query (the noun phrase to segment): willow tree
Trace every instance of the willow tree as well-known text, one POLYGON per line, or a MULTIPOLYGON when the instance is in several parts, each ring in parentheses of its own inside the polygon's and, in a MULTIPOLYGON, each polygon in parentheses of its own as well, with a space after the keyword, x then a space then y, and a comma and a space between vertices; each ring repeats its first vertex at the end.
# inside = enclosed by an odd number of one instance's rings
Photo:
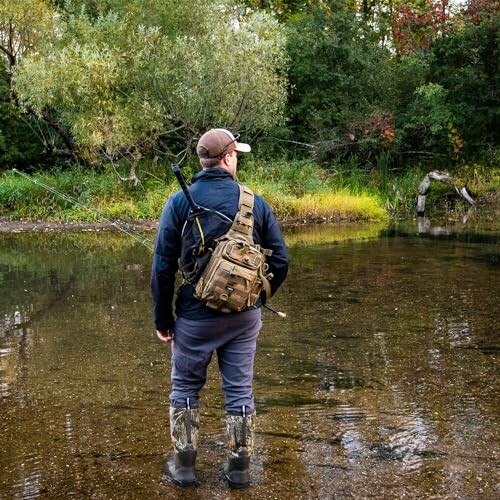
POLYGON ((24 58, 38 51, 45 42, 54 36, 57 23, 57 13, 54 3, 49 0, 24 0, 20 3, 9 0, 0 0, 0 162, 1 166, 12 165, 19 166, 24 163, 35 163, 42 159, 43 153, 53 148, 55 143, 66 144, 68 150, 72 148, 72 141, 66 130, 54 115, 46 110, 38 114, 31 106, 21 107, 18 96, 13 86, 13 76, 18 65, 24 58))
POLYGON ((11 0, 0 0, 0 53, 5 59, 6 65, 10 74, 20 59, 31 51, 36 50, 44 38, 50 37, 53 30, 53 25, 55 12, 51 6, 50 2, 39 0, 26 0, 22 2, 14 2, 11 0))
POLYGON ((258 12, 247 15, 230 1, 188 0, 94 1, 90 12, 83 7, 63 11, 57 36, 51 39, 38 51, 23 58, 15 74, 15 89, 24 103, 40 111, 52 108, 69 128, 79 148, 80 156, 92 161, 115 160, 125 155, 136 159, 151 151, 175 156, 182 149, 186 149, 199 134, 209 126, 223 126, 253 134, 267 129, 282 120, 286 95, 284 40, 276 21, 268 15, 258 12))

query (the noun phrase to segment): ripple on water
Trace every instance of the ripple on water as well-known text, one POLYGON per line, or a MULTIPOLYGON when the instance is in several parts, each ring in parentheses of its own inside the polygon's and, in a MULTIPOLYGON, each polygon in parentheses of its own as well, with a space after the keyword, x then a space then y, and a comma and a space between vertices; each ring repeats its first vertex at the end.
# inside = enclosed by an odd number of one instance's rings
POLYGON ((12 347, 8 347, 6 348, 0 348, 0 358, 7 356, 13 351, 13 349, 12 347))
POLYGON ((402 467, 407 471, 414 471, 420 468, 426 459, 439 455, 432 450, 432 446, 436 444, 437 439, 431 422, 426 420, 422 415, 416 413, 399 417, 397 426, 394 430, 383 443, 374 444, 371 448, 374 458, 378 460, 396 460, 401 461, 402 467))
MULTIPOLYGON (((6 382, 0 382, 0 397, 3 399, 7 399, 10 395, 10 387, 8 383, 6 382)), ((0 374, 1 376, 1 371, 0 374)))
POLYGON ((9 374, 12 370, 9 371, 8 367, 9 363, 9 356, 13 354, 14 348, 10 346, 0 348, 0 398, 6 399, 10 396, 11 392, 11 382, 12 376, 9 377, 9 374))
POLYGON ((42 493, 41 484, 40 461, 37 455, 31 454, 24 458, 24 459, 19 470, 21 474, 21 476, 17 482, 13 485, 14 498, 19 499, 30 499, 39 498, 42 493))

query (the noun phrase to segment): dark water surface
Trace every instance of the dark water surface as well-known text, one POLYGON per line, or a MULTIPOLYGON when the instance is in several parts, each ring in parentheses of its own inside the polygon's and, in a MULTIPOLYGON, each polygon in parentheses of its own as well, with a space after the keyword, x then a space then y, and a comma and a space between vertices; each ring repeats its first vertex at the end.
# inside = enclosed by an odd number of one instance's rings
POLYGON ((168 443, 167 411, 169 384, 169 350, 156 339, 151 323, 149 285, 150 251, 123 235, 86 233, 0 234, 0 498, 168 498, 255 498, 259 499, 358 498, 499 498, 499 336, 498 319, 500 238, 498 231, 450 231, 443 235, 419 235, 411 224, 405 229, 318 227, 287 233, 293 265, 288 280, 272 303, 289 314, 284 322, 265 311, 256 364, 255 392, 259 414, 252 490, 231 493, 220 479, 219 469, 224 457, 223 408, 216 363, 211 366, 208 385, 202 393, 199 461, 200 488, 181 490, 162 482, 161 469, 168 443))

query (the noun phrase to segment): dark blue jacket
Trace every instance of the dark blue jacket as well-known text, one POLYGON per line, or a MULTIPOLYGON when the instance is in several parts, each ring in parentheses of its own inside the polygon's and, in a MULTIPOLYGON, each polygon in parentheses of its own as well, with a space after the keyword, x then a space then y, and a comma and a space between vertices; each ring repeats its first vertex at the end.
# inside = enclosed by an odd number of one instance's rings
MULTIPOLYGON (((180 191, 172 195, 164 206, 156 236, 151 282, 153 302, 153 310, 156 329, 165 330, 173 327, 174 321, 172 306, 175 287, 175 276, 179 266, 178 260, 181 252, 181 234, 190 209, 184 193, 180 191)), ((196 204, 222 213, 233 220, 238 210, 239 187, 230 174, 222 168, 214 167, 200 172, 195 175, 189 190, 196 204)), ((272 255, 265 260, 269 265, 269 270, 274 276, 270 283, 273 294, 285 279, 288 269, 288 255, 277 220, 269 206, 262 197, 255 195, 253 215, 254 219, 253 238, 255 243, 273 251, 272 255)), ((178 291, 175 312, 177 316, 192 319, 203 319, 226 314, 208 308, 204 303, 193 296, 194 288, 189 284, 182 284, 178 291)), ((222 228, 221 235, 226 231, 222 228)))

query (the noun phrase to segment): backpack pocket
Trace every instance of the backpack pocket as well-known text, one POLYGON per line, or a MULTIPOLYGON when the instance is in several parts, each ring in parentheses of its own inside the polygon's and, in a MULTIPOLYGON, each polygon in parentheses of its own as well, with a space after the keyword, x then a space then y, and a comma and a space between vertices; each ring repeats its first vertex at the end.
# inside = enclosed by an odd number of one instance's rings
POLYGON ((249 245, 247 241, 242 241, 234 239, 227 239, 219 242, 195 288, 195 296, 204 301, 208 307, 228 313, 241 311, 247 307, 255 305, 258 299, 263 286, 260 276, 261 269, 264 264, 264 257, 258 248, 249 245))

